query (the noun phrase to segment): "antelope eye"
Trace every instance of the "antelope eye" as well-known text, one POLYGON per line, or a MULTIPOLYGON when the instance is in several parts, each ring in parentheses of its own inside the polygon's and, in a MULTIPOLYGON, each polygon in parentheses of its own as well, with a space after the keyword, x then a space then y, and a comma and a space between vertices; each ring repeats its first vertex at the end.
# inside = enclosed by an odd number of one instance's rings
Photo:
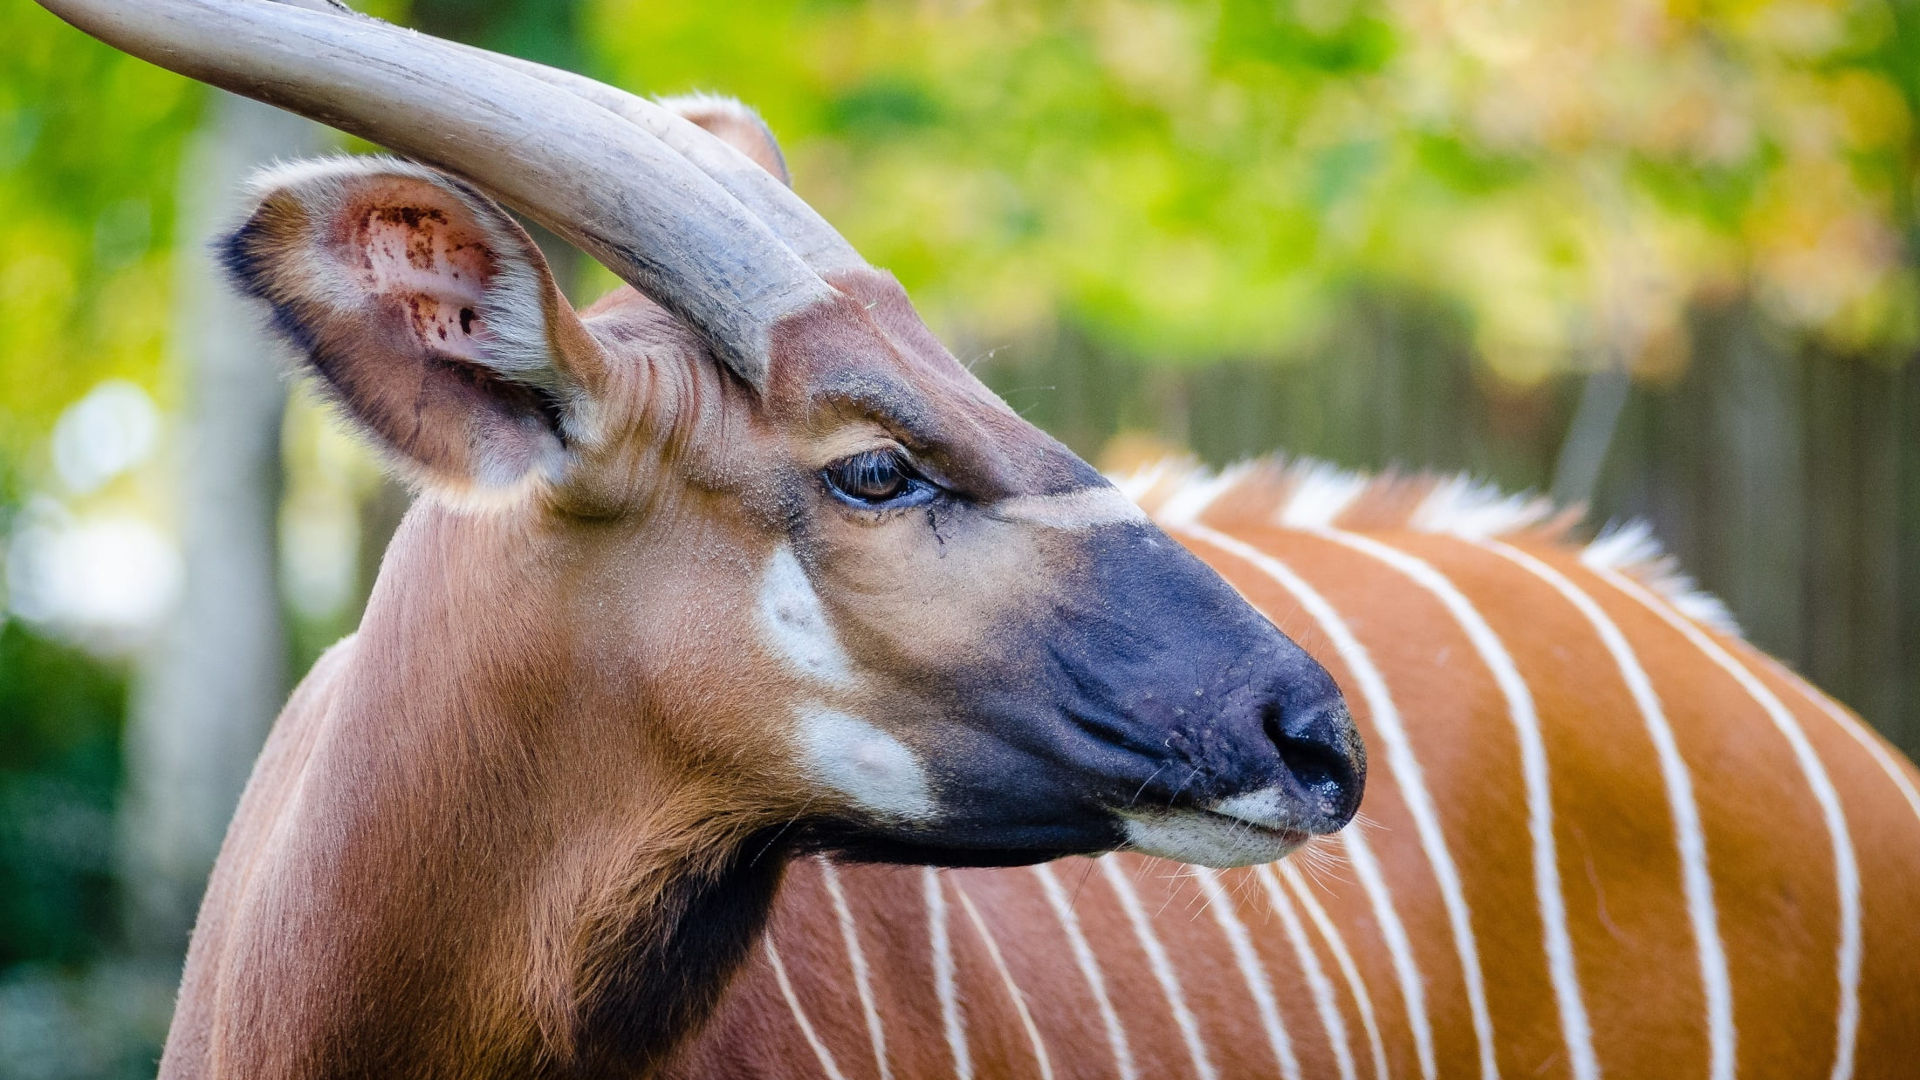
POLYGON ((934 485, 915 473, 896 451, 876 450, 855 455, 830 464, 821 473, 830 492, 843 501, 862 508, 885 509, 919 505, 931 500, 939 491, 934 485))

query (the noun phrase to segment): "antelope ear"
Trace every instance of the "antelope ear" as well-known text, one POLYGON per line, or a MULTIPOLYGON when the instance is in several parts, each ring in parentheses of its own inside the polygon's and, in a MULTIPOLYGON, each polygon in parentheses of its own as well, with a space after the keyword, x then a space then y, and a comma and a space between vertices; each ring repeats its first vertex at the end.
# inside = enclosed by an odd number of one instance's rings
POLYGON ((732 98, 708 94, 691 94, 659 99, 658 104, 688 120, 741 151, 786 185, 791 186, 791 178, 782 152, 770 128, 756 111, 732 98))
POLYGON ((267 171, 253 183, 257 206, 244 224, 220 244, 224 263, 241 290, 270 304, 275 325, 301 352, 305 365, 349 417, 387 449, 402 469, 432 487, 500 490, 536 474, 557 475, 600 362, 599 350, 559 291, 540 252, 522 228, 492 201, 458 179, 397 159, 362 157, 303 162, 267 171))

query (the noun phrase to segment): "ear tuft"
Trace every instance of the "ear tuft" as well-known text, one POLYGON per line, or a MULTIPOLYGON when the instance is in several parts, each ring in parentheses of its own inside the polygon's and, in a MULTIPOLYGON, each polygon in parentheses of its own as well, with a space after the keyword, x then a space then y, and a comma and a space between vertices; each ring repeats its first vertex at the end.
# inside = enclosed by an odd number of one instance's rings
POLYGON ((658 104, 702 128, 739 150, 786 185, 791 186, 791 177, 782 152, 770 128, 756 111, 732 98, 704 92, 657 99, 658 104))
POLYGON ((389 158, 333 158, 273 168, 255 179, 252 189, 258 205, 245 223, 220 243, 221 258, 239 289, 270 304, 275 326, 302 352, 308 368, 354 421, 390 449, 398 463, 431 485, 498 489, 563 466, 570 416, 583 392, 578 375, 596 363, 595 348, 557 288, 538 250, 522 228, 487 197, 457 179, 412 163, 389 158))

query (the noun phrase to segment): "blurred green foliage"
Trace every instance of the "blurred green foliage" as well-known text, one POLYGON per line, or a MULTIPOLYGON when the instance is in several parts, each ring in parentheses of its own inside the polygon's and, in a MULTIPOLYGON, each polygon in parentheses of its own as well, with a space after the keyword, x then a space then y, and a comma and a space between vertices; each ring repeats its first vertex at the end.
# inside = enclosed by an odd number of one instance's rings
MULTIPOLYGON (((642 93, 713 89, 755 103, 784 137, 802 190, 877 263, 894 270, 963 350, 1044 338, 1065 326, 1103 351, 1179 366, 1230 357, 1289 363, 1325 353, 1356 290, 1406 291, 1460 311, 1481 362, 1512 383, 1621 362, 1647 378, 1675 378, 1688 358, 1685 311, 1705 297, 1752 293, 1770 315, 1842 352, 1902 360, 1920 335, 1920 296, 1911 263, 1919 57, 1911 7, 1872 0, 1597 5, 1123 0, 878 3, 778 0, 728 5, 425 0, 372 6, 428 30, 596 73, 642 93)), ((9 54, 0 83, 0 437, 11 456, 31 455, 58 409, 105 375, 133 376, 167 397, 162 350, 172 252, 171 195, 202 93, 186 82, 93 43, 21 0, 4 0, 9 54)))
MULTIPOLYGON (((1920 377, 1909 360, 1920 341, 1920 5, 1889 0, 1528 0, 757 0, 726 5, 624 0, 387 0, 357 6, 427 31, 584 71, 641 93, 726 92, 759 107, 783 140, 800 190, 875 263, 897 272, 935 328, 1012 403, 1083 451, 1127 459, 1126 432, 1193 447, 1214 461, 1284 445, 1371 467, 1398 461, 1478 470, 1512 484, 1546 484, 1584 373, 1622 368, 1637 380, 1599 507, 1654 517, 1708 584, 1730 596, 1760 643, 1781 652, 1920 746, 1920 585, 1914 582, 1920 523, 1920 377)), ((205 114, 202 88, 97 44, 24 0, 0 0, 0 583, 15 514, 37 497, 167 519, 165 458, 92 493, 61 490, 47 439, 63 411, 104 378, 129 378, 170 410, 180 397, 167 345, 176 282, 207 237, 180 235, 174 220, 186 148, 205 114)), ((111 855, 126 661, 94 657, 13 618, 0 588, 0 964, 82 965, 113 944, 111 855)), ((289 422, 284 536, 354 545, 362 593, 402 501, 343 453, 309 408, 289 422)), ((294 614, 294 650, 307 660, 355 616, 294 614)), ((573 292, 583 299, 615 282, 589 265, 573 292)))
MULTIPOLYGON (((120 739, 126 710, 126 680, 121 666, 33 633, 21 621, 0 617, 0 970, 27 959, 70 966, 91 959, 115 940, 112 813, 121 779, 120 739)), ((21 476, 0 457, 0 540, 9 535, 20 510, 21 476)))
POLYGON ((1507 381, 1528 385, 1559 371, 1624 363, 1646 376, 1672 378, 1686 362, 1686 310, 1705 296, 1752 291, 1772 317, 1844 351, 1902 360, 1920 333, 1910 257, 1916 51, 1907 8, 1881 3, 1464 4, 1449 0, 1342 2, 825 3, 808 0, 718 6, 591 0, 587 36, 607 75, 649 93, 711 88, 755 103, 785 138, 801 190, 963 341, 1017 342, 1065 321, 1102 349, 1175 365, 1232 357, 1293 361, 1322 353, 1354 288, 1414 290, 1462 310, 1483 363, 1507 381))
MULTIPOLYGON (((50 484, 47 435, 60 411, 105 377, 129 378, 166 397, 164 353, 175 251, 173 213, 180 151, 197 118, 201 92, 179 79, 91 42, 22 0, 4 0, 0 14, 0 207, 0 479, 0 582, 4 581, 6 541, 24 498, 50 484)), ((121 782, 120 743, 127 687, 124 665, 49 639, 0 611, 0 967, 28 959, 70 965, 88 960, 115 941, 112 864, 114 798, 121 782)))
POLYGON ((179 78, 97 44, 24 0, 0 0, 0 26, 5 58, 0 65, 0 329, 0 454, 44 470, 42 439, 61 409, 103 378, 119 375, 164 391, 163 360, 174 250, 173 209, 181 149, 196 120, 202 91, 179 78))
POLYGON ((0 624, 0 761, 0 967, 30 959, 69 965, 90 959, 117 938, 113 901, 112 814, 120 781, 120 734, 124 715, 126 684, 119 672, 75 648, 34 635, 16 620, 0 624))

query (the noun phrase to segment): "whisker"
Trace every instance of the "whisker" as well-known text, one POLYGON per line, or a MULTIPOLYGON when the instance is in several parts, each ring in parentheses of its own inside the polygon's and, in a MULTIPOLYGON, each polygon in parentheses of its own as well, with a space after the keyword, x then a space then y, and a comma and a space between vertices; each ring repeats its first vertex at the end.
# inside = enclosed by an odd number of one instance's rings
POLYGON ((1133 796, 1126 804, 1129 809, 1136 804, 1138 799, 1156 777, 1173 763, 1166 761, 1144 780, 1133 796))
POLYGON ((1177 881, 1184 876, 1187 869, 1186 864, 1177 864, 1171 864, 1166 872, 1156 875, 1158 879, 1166 887, 1160 907, 1156 911, 1154 917, 1158 919, 1172 902, 1178 894, 1177 881))
POLYGON ((809 796, 796 813, 779 827, 774 834, 749 861, 749 865, 757 865, 758 861, 775 848, 779 841, 806 813, 818 794, 809 796))
POLYGON ((1071 894, 1068 906, 1070 910, 1075 910, 1078 897, 1089 879, 1096 866, 1096 857, 1086 859, 1086 868, 1071 894))
POLYGON ((1391 830, 1389 826, 1362 812, 1356 812, 1347 828, 1352 829, 1356 828, 1366 832, 1382 832, 1391 830))
POLYGON ((1198 776, 1201 768, 1197 765, 1190 765, 1188 776, 1171 795, 1168 800, 1170 804, 1176 802, 1187 786, 1198 776))

